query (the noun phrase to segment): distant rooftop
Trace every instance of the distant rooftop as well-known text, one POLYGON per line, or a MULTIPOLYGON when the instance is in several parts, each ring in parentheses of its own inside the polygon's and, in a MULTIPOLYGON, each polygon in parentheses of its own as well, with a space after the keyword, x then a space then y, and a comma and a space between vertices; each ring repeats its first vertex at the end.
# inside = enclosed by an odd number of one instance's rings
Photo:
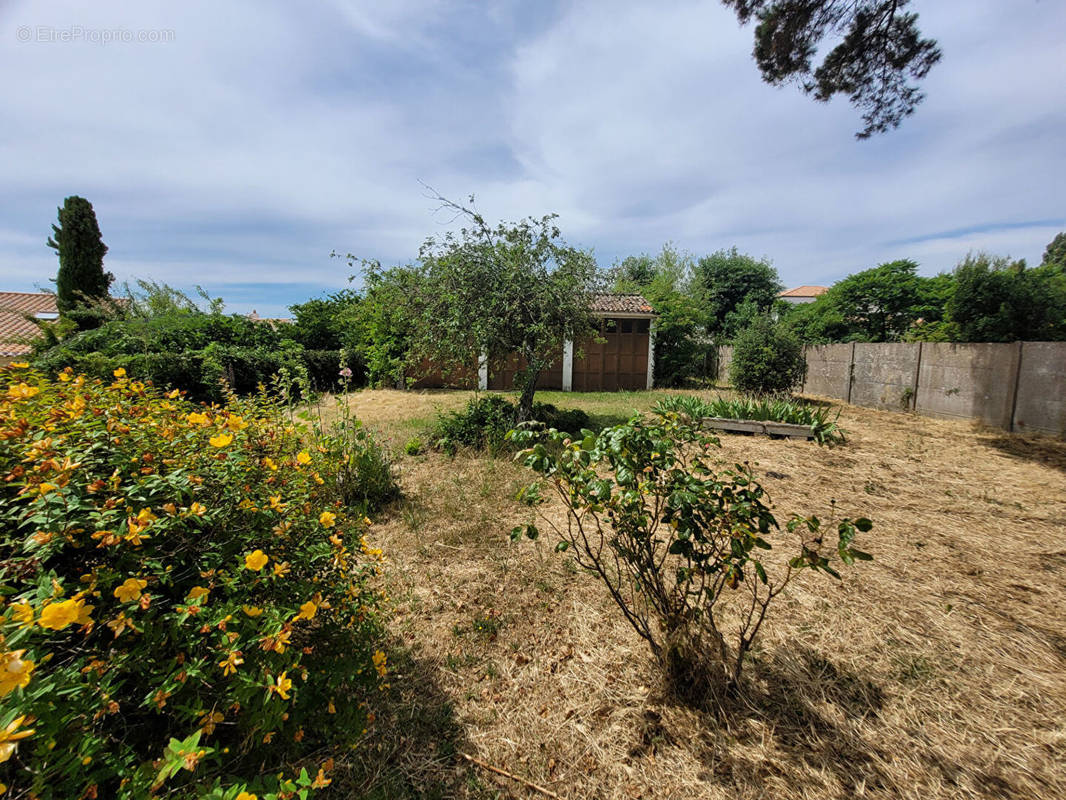
POLYGON ((24 340, 36 338, 40 333, 39 327, 25 317, 27 315, 44 320, 55 320, 58 316, 55 295, 50 293, 0 292, 0 356, 20 356, 29 353, 31 348, 24 340))
POLYGON ((809 285, 802 286, 780 292, 778 296, 783 298, 792 297, 816 297, 826 293, 828 287, 809 285))
POLYGON ((644 314, 651 316, 655 313, 650 303, 641 294, 630 294, 613 293, 593 295, 591 309, 594 313, 607 314, 611 313, 644 314))

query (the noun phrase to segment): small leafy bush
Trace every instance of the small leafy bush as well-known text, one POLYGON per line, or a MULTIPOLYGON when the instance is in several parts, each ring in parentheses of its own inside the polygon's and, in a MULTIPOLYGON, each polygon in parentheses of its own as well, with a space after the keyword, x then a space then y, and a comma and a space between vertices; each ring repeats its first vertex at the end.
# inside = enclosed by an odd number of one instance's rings
POLYGON ((412 437, 405 443, 404 450, 405 453, 410 456, 416 456, 420 454, 424 447, 422 440, 417 437, 412 437))
POLYGON ((386 448, 362 422, 351 415, 346 404, 341 404, 341 416, 332 426, 317 429, 318 446, 325 454, 331 469, 322 471, 327 490, 346 508, 364 513, 379 509, 401 494, 391 456, 386 448))
POLYGON ((782 324, 774 321, 766 314, 754 319, 750 325, 739 333, 734 340, 733 358, 730 367, 730 376, 733 386, 741 392, 754 395, 788 394, 801 384, 806 374, 806 361, 801 340, 782 324))
MULTIPOLYGON (((507 433, 516 425, 517 405, 504 395, 491 394, 471 399, 464 410, 439 414, 432 436, 432 441, 435 447, 453 456, 461 447, 495 453, 505 448, 507 433)), ((552 428, 577 431, 589 424, 587 413, 578 409, 561 410, 550 404, 533 403, 533 419, 539 428, 552 428)))
POLYGON ((224 406, 198 406, 128 378, 120 367, 109 383, 62 371, 55 381, 15 365, 0 372, 0 595, 5 599, 0 618, 0 779, 14 796, 58 800, 69 798, 249 798, 301 797, 329 781, 320 770, 313 779, 299 767, 331 745, 355 743, 366 722, 365 699, 385 673, 385 658, 373 645, 380 635, 377 591, 372 587, 382 556, 365 539, 369 519, 347 513, 322 477, 336 469, 334 450, 308 445, 271 397, 230 398, 224 406))
POLYGON ((839 411, 826 406, 817 406, 799 401, 783 398, 747 398, 727 399, 719 396, 709 401, 694 395, 672 395, 657 402, 652 411, 662 417, 672 413, 684 416, 693 424, 707 424, 709 420, 717 419, 770 421, 810 426, 811 436, 818 444, 831 446, 845 442, 845 431, 838 426, 839 411))
MULTIPOLYGON (((564 433, 516 430, 511 438, 527 447, 516 457, 544 478, 522 491, 520 498, 533 506, 542 502, 542 485, 552 486, 567 510, 565 525, 541 515, 558 540, 556 550, 571 550, 578 565, 599 574, 628 622, 648 644, 672 687, 689 701, 720 700, 737 689, 746 657, 772 604, 798 573, 809 571, 840 577, 829 557, 836 555, 845 565, 871 557, 853 546, 857 532, 871 529, 869 519, 843 519, 836 525, 837 543, 831 550, 823 544, 823 525, 818 518, 793 515, 782 532, 769 507, 769 499, 747 465, 716 473, 707 452, 719 442, 677 418, 631 419, 628 423, 572 438, 564 433), (791 549, 786 561, 767 558, 777 539, 791 549)), ((539 529, 533 523, 513 529, 511 538, 539 536, 539 529)))

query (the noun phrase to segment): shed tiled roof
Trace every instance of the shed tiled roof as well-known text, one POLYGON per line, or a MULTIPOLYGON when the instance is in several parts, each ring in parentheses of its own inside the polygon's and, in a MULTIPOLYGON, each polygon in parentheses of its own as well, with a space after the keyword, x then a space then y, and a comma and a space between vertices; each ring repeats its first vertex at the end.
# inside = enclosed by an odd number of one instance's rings
POLYGON ((827 287, 809 285, 805 285, 791 289, 779 293, 778 297, 816 297, 822 295, 827 291, 827 287))
POLYGON ((645 314, 651 317, 655 313, 650 303, 641 294, 598 294, 593 296, 591 309, 594 313, 605 314, 614 313, 637 314, 645 314))
POLYGON ((0 356, 19 356, 30 352, 30 346, 23 341, 34 338, 39 334, 39 328, 32 322, 26 319, 24 315, 35 315, 42 314, 53 315, 58 313, 55 296, 48 293, 0 292, 0 356))

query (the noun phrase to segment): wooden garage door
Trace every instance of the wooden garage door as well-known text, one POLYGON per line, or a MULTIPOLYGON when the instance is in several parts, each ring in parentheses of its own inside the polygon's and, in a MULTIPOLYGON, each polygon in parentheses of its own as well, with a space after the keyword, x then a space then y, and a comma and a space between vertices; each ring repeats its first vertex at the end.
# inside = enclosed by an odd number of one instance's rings
MULTIPOLYGON (((515 388, 514 383, 515 376, 519 369, 524 368, 525 361, 516 354, 512 354, 506 358, 495 358, 490 361, 488 388, 494 390, 509 391, 515 388)), ((562 355, 560 351, 559 357, 547 368, 541 371, 537 384, 538 389, 562 390, 562 355)))
POLYGON ((591 391, 642 390, 647 387, 647 375, 650 321, 646 319, 618 319, 608 318, 602 322, 600 342, 590 339, 581 343, 578 349, 582 351, 582 358, 575 352, 572 385, 573 391, 591 391))

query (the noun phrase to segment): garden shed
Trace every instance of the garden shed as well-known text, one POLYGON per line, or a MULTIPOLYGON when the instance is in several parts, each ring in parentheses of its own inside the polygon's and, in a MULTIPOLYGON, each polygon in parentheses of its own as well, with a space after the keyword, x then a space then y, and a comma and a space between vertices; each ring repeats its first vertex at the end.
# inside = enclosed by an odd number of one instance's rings
MULTIPOLYGON (((596 294, 592 300, 592 313, 600 322, 600 335, 577 342, 565 341, 557 359, 541 373, 537 388, 569 391, 603 391, 652 389, 654 369, 654 323, 656 315, 648 301, 640 294, 596 294)), ((517 355, 512 355, 483 360, 477 374, 478 385, 480 389, 507 390, 513 388, 515 375, 522 365, 517 355)), ((473 388, 473 376, 463 376, 457 381, 445 381, 437 370, 415 382, 414 388, 439 388, 445 386, 473 388)))

